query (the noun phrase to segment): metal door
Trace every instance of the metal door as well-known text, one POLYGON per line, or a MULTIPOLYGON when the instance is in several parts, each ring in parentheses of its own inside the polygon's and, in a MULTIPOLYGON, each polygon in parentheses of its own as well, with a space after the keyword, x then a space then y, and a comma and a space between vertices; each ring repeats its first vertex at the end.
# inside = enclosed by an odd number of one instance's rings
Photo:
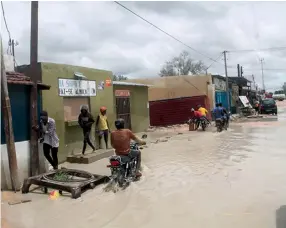
POLYGON ((223 107, 228 108, 226 109, 231 108, 228 106, 230 106, 232 97, 231 95, 231 91, 229 91, 229 104, 227 104, 227 92, 223 91, 216 91, 215 94, 215 102, 218 103, 222 103, 223 107))
POLYGON ((125 120, 125 128, 131 129, 131 123, 130 106, 130 101, 129 97, 116 97, 116 108, 117 118, 121 118, 125 120))

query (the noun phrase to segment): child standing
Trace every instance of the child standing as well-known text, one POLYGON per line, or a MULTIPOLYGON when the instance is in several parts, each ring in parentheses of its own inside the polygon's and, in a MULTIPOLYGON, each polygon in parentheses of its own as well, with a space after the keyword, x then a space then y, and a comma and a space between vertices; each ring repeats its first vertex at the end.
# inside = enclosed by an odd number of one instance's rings
POLYGON ((101 107, 100 110, 100 112, 97 118, 96 123, 96 132, 98 136, 99 144, 99 148, 101 148, 101 141, 103 135, 105 143, 106 147, 107 150, 108 146, 108 136, 110 132, 109 124, 107 118, 106 114, 107 110, 107 108, 105 107, 101 107))

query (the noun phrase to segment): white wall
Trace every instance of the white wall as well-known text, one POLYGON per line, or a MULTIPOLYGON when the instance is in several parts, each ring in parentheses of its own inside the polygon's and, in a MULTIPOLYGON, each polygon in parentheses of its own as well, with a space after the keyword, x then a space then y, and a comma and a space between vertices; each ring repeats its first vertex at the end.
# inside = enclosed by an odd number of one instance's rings
MULTIPOLYGON (((19 178, 22 184, 25 178, 29 177, 30 160, 30 146, 29 141, 21 141, 23 142, 19 142, 15 143, 17 159, 18 169, 19 178)), ((10 175, 8 157, 7 152, 7 148, 6 144, 2 144, 4 145, 1 145, 1 189, 5 190, 10 189, 8 190, 12 189, 11 184, 11 179, 10 175)), ((42 145, 39 145, 39 151, 40 163, 45 164, 44 167, 45 165, 46 170, 48 170, 47 162, 45 160, 42 150, 42 145)))

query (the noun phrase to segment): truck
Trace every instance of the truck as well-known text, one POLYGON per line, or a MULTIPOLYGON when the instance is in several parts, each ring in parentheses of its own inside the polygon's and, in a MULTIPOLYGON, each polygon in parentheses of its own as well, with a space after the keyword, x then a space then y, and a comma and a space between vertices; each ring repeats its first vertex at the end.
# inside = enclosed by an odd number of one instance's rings
POLYGON ((278 90, 280 91, 275 91, 272 97, 273 97, 274 100, 277 100, 282 101, 286 99, 286 97, 284 91, 285 90, 278 90))

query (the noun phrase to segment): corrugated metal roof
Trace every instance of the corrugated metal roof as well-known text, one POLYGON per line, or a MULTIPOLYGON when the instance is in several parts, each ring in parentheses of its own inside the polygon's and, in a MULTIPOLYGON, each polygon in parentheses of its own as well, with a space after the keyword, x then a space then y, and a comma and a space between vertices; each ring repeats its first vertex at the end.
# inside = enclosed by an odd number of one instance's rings
POLYGON ((30 79, 30 77, 28 77, 21 73, 15 72, 8 72, 10 71, 6 72, 7 80, 8 83, 11 84, 19 84, 28 85, 32 85, 33 83, 30 79))
MULTIPOLYGON (((7 82, 9 84, 14 84, 27 85, 31 85, 35 84, 31 81, 30 77, 27 76, 22 73, 16 72, 12 72, 8 71, 6 72, 7 82)), ((42 90, 49 90, 51 86, 38 82, 37 84, 39 89, 42 90)))
MULTIPOLYGON (((153 126, 164 126, 168 125, 181 124, 186 122, 191 115, 191 108, 197 108, 198 103, 199 104, 209 109, 209 105, 206 96, 196 96, 192 97, 186 97, 157 101, 149 101, 150 125, 153 126)), ((210 116, 207 117, 210 118, 210 116)))
POLYGON ((151 85, 136 83, 131 82, 119 81, 113 81, 113 84, 116 85, 121 85, 125 86, 123 85, 130 86, 137 86, 146 87, 150 87, 151 85))

